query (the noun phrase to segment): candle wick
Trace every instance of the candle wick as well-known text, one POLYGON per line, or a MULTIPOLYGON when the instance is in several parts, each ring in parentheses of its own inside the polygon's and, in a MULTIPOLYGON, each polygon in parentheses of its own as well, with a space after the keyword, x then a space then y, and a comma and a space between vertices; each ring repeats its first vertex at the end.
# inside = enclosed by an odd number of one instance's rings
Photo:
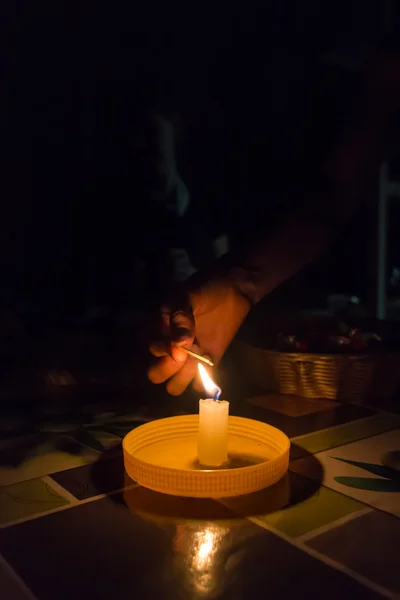
POLYGON ((217 389, 214 396, 213 400, 217 402, 219 402, 220 394, 221 396, 221 390, 222 389, 218 388, 217 389))

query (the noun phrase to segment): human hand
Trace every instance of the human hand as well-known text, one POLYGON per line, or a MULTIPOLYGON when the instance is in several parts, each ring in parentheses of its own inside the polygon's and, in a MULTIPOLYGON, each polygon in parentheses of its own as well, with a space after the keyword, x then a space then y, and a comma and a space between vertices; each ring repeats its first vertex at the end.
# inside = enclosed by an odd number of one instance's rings
POLYGON ((186 354, 179 346, 184 346, 211 357, 216 365, 221 358, 250 310, 250 303, 227 278, 203 279, 200 283, 196 275, 182 291, 170 300, 161 310, 160 323, 155 340, 150 346, 150 351, 158 360, 148 369, 148 377, 155 385, 167 381, 166 389, 172 395, 181 395, 197 374, 197 359, 186 354))

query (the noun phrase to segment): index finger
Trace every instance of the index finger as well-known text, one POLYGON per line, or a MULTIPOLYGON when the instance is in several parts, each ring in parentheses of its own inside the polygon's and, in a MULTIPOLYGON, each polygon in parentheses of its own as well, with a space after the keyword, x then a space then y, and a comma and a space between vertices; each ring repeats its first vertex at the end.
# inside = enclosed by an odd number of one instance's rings
POLYGON ((178 348, 179 346, 188 347, 192 346, 195 336, 195 324, 193 314, 182 310, 178 310, 171 314, 170 320, 171 336, 171 354, 174 359, 179 362, 184 362, 186 359, 186 354, 178 348))
POLYGON ((193 344, 195 337, 195 322, 193 313, 189 298, 186 292, 181 290, 175 294, 170 303, 170 315, 169 320, 171 345, 170 349, 171 355, 177 362, 184 362, 187 357, 185 353, 179 350, 179 346, 189 347, 193 344))

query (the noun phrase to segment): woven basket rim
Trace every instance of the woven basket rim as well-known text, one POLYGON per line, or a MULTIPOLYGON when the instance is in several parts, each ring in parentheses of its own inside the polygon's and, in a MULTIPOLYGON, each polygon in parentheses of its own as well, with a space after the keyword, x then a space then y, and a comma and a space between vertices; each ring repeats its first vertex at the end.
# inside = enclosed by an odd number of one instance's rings
POLYGON ((265 350, 266 353, 271 354, 276 356, 299 357, 299 356, 303 358, 308 357, 314 359, 329 358, 340 358, 355 359, 364 358, 369 359, 374 358, 382 355, 379 353, 360 353, 356 354, 354 353, 350 354, 344 353, 326 353, 298 352, 287 352, 275 350, 265 350))

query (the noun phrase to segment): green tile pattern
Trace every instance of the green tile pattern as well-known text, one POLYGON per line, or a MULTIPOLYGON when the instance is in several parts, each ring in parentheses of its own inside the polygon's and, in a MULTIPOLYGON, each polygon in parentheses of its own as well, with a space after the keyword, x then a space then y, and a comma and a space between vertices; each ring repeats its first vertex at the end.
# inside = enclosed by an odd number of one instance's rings
POLYGON ((7 486, 0 489, 0 526, 27 517, 38 515, 44 512, 69 504, 68 500, 61 496, 44 481, 41 479, 36 479, 7 486))
POLYGON ((309 452, 314 454, 340 446, 351 443, 355 441, 394 429, 400 425, 400 416, 387 413, 383 413, 369 417, 313 433, 292 439, 295 445, 300 447, 309 452))

